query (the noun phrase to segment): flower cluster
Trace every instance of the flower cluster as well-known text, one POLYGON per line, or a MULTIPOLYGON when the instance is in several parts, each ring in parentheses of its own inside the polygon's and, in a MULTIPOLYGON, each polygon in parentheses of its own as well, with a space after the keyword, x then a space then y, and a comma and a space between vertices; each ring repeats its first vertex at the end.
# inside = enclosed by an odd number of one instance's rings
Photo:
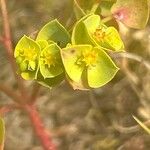
POLYGON ((16 46, 14 54, 16 61, 18 65, 18 71, 24 79, 29 80, 35 80, 43 85, 48 87, 52 87, 61 82, 65 77, 74 88, 75 89, 84 89, 97 88, 102 86, 109 82, 115 75, 117 73, 118 69, 110 57, 107 53, 107 51, 111 50, 115 52, 120 51, 124 49, 124 45, 121 39, 117 30, 113 27, 108 27, 102 23, 99 16, 94 14, 90 14, 80 19, 75 25, 72 32, 71 36, 63 26, 56 20, 51 21, 42 28, 38 34, 35 40, 31 39, 30 37, 24 36, 21 38, 16 46))

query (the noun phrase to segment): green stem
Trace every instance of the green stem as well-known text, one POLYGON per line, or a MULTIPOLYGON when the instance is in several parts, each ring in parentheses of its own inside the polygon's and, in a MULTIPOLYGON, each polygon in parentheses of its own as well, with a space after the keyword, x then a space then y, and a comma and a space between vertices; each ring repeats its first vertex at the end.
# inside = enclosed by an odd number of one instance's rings
POLYGON ((102 20, 103 23, 106 23, 112 20, 113 18, 113 16, 108 16, 103 19, 102 20))

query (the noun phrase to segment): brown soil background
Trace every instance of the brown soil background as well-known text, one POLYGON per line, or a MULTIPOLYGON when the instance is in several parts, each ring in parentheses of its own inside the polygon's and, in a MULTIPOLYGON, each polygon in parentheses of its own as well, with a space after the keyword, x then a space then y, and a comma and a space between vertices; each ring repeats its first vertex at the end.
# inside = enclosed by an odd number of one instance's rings
MULTIPOLYGON (((121 34, 126 46, 126 51, 133 54, 131 59, 126 59, 128 66, 124 67, 122 62, 124 58, 118 58, 114 59, 120 68, 119 72, 114 79, 110 83, 103 87, 92 91, 75 91, 65 82, 51 90, 42 87, 36 104, 46 127, 48 131, 50 131, 53 137, 54 141, 58 146, 60 150, 150 150, 150 137, 143 129, 135 127, 137 124, 131 115, 134 115, 143 121, 150 119, 150 70, 144 65, 145 61, 150 64, 150 24, 148 24, 146 28, 142 30, 137 30, 129 29, 125 27, 121 26, 121 34), (134 60, 137 55, 139 62, 134 60)), ((16 44, 17 40, 24 34, 30 35, 42 27, 45 23, 54 18, 58 18, 64 26, 68 20, 72 15, 72 0, 11 0, 8 3, 8 7, 13 37, 13 43, 16 44)), ((30 123, 26 114, 19 110, 15 110, 5 116, 6 128, 6 133, 5 150, 42 150, 39 142, 35 136, 30 123)), ((0 85, 2 82, 15 86, 14 78, 8 61, 5 54, 5 49, 0 44, 0 66, 1 70, 0 75, 0 85)), ((1 93, 0 94, 0 105, 13 103, 8 97, 1 93)), ((29 92, 32 87, 33 83, 31 82, 26 82, 29 92)), ((2 20, 0 17, 0 27, 2 30, 2 20)))

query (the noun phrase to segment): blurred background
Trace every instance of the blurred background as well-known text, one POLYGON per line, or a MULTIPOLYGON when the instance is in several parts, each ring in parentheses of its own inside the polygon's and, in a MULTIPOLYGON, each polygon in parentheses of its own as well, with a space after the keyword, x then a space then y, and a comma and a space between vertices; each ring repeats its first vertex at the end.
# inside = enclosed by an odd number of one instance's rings
MULTIPOLYGON (((141 128, 137 126, 137 122, 133 119, 132 115, 137 116, 142 121, 150 120, 150 39, 150 22, 147 26, 144 30, 133 30, 121 25, 120 32, 128 54, 126 59, 121 55, 114 56, 114 60, 120 68, 120 70, 114 79, 108 84, 98 89, 90 91, 75 91, 65 82, 50 90, 42 86, 36 104, 46 127, 51 133, 54 141, 58 146, 59 150, 150 150, 150 136, 141 128)), ((67 28, 72 24, 73 24, 75 19, 73 11, 73 0, 10 0, 7 1, 12 34, 14 46, 17 42, 24 34, 29 35, 34 35, 44 24, 53 19, 56 18, 67 28)), ((6 133, 5 150, 42 150, 39 142, 35 136, 30 122, 27 116, 22 111, 16 110, 5 115, 6 129, 6 133)), ((4 47, 0 43, 0 83, 4 80, 6 84, 15 86, 15 81, 8 61, 6 56, 4 47)), ((1 93, 0 94, 0 105, 13 103, 8 97, 1 93)), ((26 81, 29 92, 34 83, 26 81)), ((2 32, 2 19, 0 16, 0 32, 2 32)))

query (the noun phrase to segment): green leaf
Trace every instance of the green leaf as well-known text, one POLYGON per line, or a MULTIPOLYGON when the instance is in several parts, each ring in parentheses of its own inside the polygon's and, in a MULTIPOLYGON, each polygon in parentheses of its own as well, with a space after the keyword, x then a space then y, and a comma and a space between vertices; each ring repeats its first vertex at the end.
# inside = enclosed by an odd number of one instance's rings
POLYGON ((59 84, 63 81, 65 76, 64 73, 60 74, 59 75, 52 78, 48 78, 44 79, 44 78, 41 74, 40 72, 37 73, 37 77, 36 81, 43 86, 44 86, 50 89, 55 86, 59 84))
POLYGON ((96 42, 101 46, 105 48, 105 49, 117 51, 123 51, 124 49, 124 44, 121 39, 117 30, 113 27, 108 27, 104 26, 106 27, 102 27, 102 29, 100 29, 100 34, 104 34, 101 41, 101 38, 100 41, 98 36, 98 41, 96 37, 96 42))
POLYGON ((40 71, 43 77, 46 78, 52 78, 56 76, 57 76, 63 72, 63 67, 60 54, 60 48, 55 44, 50 44, 52 45, 48 45, 45 49, 43 49, 40 55, 39 62, 40 71))
POLYGON ((92 34, 94 32, 95 32, 96 29, 100 26, 101 22, 100 16, 99 15, 95 15, 93 14, 89 16, 83 20, 83 22, 85 25, 89 33, 92 34))
POLYGON ((0 150, 3 150, 4 149, 4 145, 5 131, 5 127, 4 122, 2 118, 0 118, 0 150))
POLYGON ((47 42, 49 41, 44 40, 40 40, 36 42, 40 45, 41 50, 42 50, 50 44, 52 44, 47 42))
POLYGON ((40 52, 40 46, 35 41, 28 37, 24 35, 19 41, 16 46, 14 54, 15 59, 16 57, 16 62, 19 67, 19 71, 18 71, 24 79, 28 80, 33 79, 34 79, 35 75, 38 65, 38 60, 40 52))
POLYGON ((72 38, 72 44, 77 44, 75 45, 82 44, 89 44, 94 46, 95 44, 91 37, 90 36, 84 23, 82 22, 78 22, 80 23, 76 24, 75 28, 73 29, 72 38))
POLYGON ((146 0, 117 0, 117 1, 112 7, 111 11, 115 18, 123 23, 129 27, 137 29, 140 29, 145 27, 148 21, 149 15, 149 10, 148 1, 146 0))
POLYGON ((88 82, 89 86, 93 88, 97 88, 102 86, 104 85, 113 79, 119 69, 118 68, 107 54, 107 53, 102 50, 103 49, 98 48, 94 48, 94 51, 97 52, 98 52, 98 59, 95 65, 91 67, 90 66, 87 70, 88 82))
POLYGON ((95 44, 95 46, 99 46, 98 45, 105 48, 105 49, 117 51, 122 51, 124 49, 124 45, 117 30, 113 27, 108 27, 104 25, 101 21, 99 16, 97 15, 92 15, 90 16, 83 21, 87 29, 89 34, 91 37, 97 44, 95 44))
MULTIPOLYGON (((77 45, 80 44, 89 44, 94 46, 95 45, 96 45, 95 41, 93 41, 93 40, 90 36, 86 27, 85 23, 82 21, 86 21, 87 22, 86 19, 92 15, 88 15, 86 16, 81 19, 76 23, 72 33, 72 39, 71 37, 72 43, 73 44, 77 45)), ((88 28, 89 26, 91 23, 91 22, 88 24, 87 24, 88 28)), ((90 29, 92 30, 93 28, 91 27, 90 29)))
POLYGON ((145 124, 140 121, 137 117, 133 116, 133 117, 142 128, 149 134, 150 134, 150 130, 145 124))
POLYGON ((70 36, 66 29, 56 20, 56 19, 48 23, 42 28, 38 34, 36 41, 37 39, 37 41, 41 40, 52 41, 56 42, 61 48, 66 46, 70 41, 70 36))

